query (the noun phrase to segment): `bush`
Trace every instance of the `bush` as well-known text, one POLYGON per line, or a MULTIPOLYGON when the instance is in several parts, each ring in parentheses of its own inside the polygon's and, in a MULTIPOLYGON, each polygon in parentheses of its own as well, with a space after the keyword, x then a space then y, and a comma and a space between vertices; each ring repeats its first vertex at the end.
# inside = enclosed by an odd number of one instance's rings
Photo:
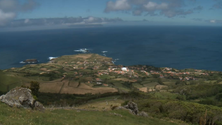
POLYGON ((37 97, 38 97, 39 89, 40 88, 39 83, 35 81, 31 81, 30 84, 30 89, 32 90, 32 94, 37 97))
POLYGON ((205 115, 206 109, 207 111, 207 116, 206 118, 207 124, 214 122, 216 124, 214 125, 219 125, 219 122, 222 121, 222 109, 221 109, 218 107, 206 105, 204 105, 196 103, 179 101, 167 100, 140 100, 136 102, 138 104, 139 110, 142 110, 147 112, 151 114, 150 115, 157 117, 168 117, 174 119, 179 119, 184 121, 193 123, 194 124, 198 124, 200 120, 205 115))
POLYGON ((216 100, 220 101, 222 98, 222 93, 218 93, 215 98, 216 100))
POLYGON ((123 106, 127 105, 129 101, 128 100, 126 101, 125 102, 120 105, 123 106))
MULTIPOLYGON (((190 100, 188 99, 193 99, 204 98, 214 96, 218 93, 221 93, 222 91, 222 85, 218 85, 204 84, 200 84, 198 85, 194 85, 180 86, 174 90, 174 92, 179 93, 182 95, 186 95, 187 99, 190 100)), ((219 99, 219 96, 218 97, 219 99)))
POLYGON ((178 95, 176 98, 176 99, 184 101, 186 100, 186 96, 182 95, 178 95))
POLYGON ((212 99, 205 99, 198 102, 198 103, 202 104, 211 105, 217 105, 218 102, 216 100, 212 99))

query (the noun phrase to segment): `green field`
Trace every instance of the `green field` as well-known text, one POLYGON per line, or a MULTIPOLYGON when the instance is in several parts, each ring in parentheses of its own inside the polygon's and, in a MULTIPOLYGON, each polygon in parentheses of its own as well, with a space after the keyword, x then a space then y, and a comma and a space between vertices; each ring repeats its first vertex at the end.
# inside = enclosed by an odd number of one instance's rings
POLYGON ((0 124, 7 125, 118 125, 151 125, 176 125, 178 124, 185 125, 183 122, 175 120, 171 120, 163 119, 162 120, 150 117, 146 117, 136 116, 131 114, 127 111, 123 110, 105 111, 88 111, 72 109, 47 109, 47 110, 43 112, 27 110, 24 109, 12 108, 2 103, 0 103, 0 124))

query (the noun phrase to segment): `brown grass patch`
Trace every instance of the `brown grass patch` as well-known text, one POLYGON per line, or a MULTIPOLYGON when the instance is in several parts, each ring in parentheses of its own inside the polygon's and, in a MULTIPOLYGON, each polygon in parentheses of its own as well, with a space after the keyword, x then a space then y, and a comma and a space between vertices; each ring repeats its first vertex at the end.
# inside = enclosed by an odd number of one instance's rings
POLYGON ((132 82, 137 82, 135 80, 131 80, 126 78, 115 78, 117 79, 113 79, 119 81, 132 82))
POLYGON ((155 88, 157 90, 167 89, 169 87, 165 85, 156 85, 155 88))
POLYGON ((93 55, 91 54, 79 54, 81 55, 76 55, 72 57, 75 58, 80 58, 87 59, 91 57, 93 55))
POLYGON ((58 93, 59 93, 60 90, 63 84, 64 83, 60 81, 62 80, 55 80, 53 81, 52 81, 40 83, 40 90, 38 91, 43 92, 58 93))
POLYGON ((82 94, 91 93, 93 94, 102 93, 100 94, 105 93, 112 92, 116 92, 118 91, 114 88, 106 87, 94 88, 90 86, 83 83, 82 82, 78 88, 77 85, 78 87, 78 82, 70 82, 66 80, 65 80, 61 82, 61 80, 56 80, 48 82, 40 83, 40 92, 58 93, 71 94, 82 94), (61 89, 61 93, 60 91, 61 89))
POLYGON ((143 92, 147 92, 147 87, 143 87, 141 88, 138 89, 143 92))

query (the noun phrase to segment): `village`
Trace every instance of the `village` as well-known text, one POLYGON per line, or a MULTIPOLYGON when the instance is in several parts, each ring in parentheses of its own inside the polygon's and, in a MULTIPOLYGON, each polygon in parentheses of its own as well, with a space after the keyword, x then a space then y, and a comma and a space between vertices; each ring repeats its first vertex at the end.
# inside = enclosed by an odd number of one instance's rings
POLYGON ((99 60, 95 59, 92 61, 88 60, 84 60, 75 62, 67 63, 69 62, 64 62, 64 66, 72 67, 75 71, 76 69, 75 75, 80 75, 80 77, 83 76, 82 73, 78 73, 76 72, 81 72, 81 70, 85 70, 90 69, 94 71, 94 76, 98 76, 94 80, 88 81, 88 83, 92 83, 92 81, 96 82, 96 84, 101 85, 108 86, 108 84, 103 83, 103 81, 101 78, 102 76, 107 75, 111 76, 114 74, 119 77, 124 77, 130 79, 134 79, 134 81, 138 81, 136 79, 143 77, 153 78, 152 77, 163 79, 173 79, 183 81, 190 81, 197 80, 202 76, 209 76, 209 74, 217 73, 219 72, 214 72, 212 71, 208 73, 208 72, 201 70, 187 71, 183 71, 167 67, 159 68, 143 65, 131 66, 115 65, 109 60, 99 60))
POLYGON ((174 68, 164 67, 160 68, 152 66, 146 65, 135 65, 131 66, 117 65, 114 64, 112 58, 106 57, 96 54, 78 54, 76 55, 63 56, 58 58, 53 58, 47 63, 33 64, 29 64, 24 66, 20 68, 12 68, 4 71, 6 72, 10 72, 22 74, 26 77, 35 78, 38 80, 47 81, 52 81, 60 79, 61 83, 63 81, 71 80, 78 83, 76 87, 80 86, 82 83, 92 87, 105 87, 118 88, 118 91, 127 91, 133 89, 153 89, 157 85, 166 85, 171 86, 177 84, 180 80, 181 84, 183 81, 186 84, 194 83, 192 81, 204 80, 208 80, 208 78, 220 72, 212 71, 201 70, 191 69, 187 69, 179 70, 174 68))

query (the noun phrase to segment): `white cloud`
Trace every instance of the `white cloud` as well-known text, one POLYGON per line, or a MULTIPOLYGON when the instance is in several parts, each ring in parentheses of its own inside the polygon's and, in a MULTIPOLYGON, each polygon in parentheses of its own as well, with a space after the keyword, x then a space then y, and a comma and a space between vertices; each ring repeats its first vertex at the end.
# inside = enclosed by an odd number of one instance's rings
MULTIPOLYGON (((163 15, 167 17, 184 16, 193 13, 196 11, 201 11, 203 7, 199 6, 194 8, 189 9, 186 7, 185 0, 111 0, 107 3, 106 7, 105 12, 118 11, 122 11, 126 12, 131 13, 136 16, 141 15, 163 15)), ((192 2, 195 0, 187 0, 192 2)))
POLYGON ((138 16, 142 14, 142 11, 140 10, 134 10, 133 12, 133 16, 134 15, 138 16))
POLYGON ((157 5, 156 3, 152 2, 149 2, 143 6, 148 10, 155 10, 157 5))
POLYGON ((147 0, 129 0, 129 3, 134 4, 140 5, 141 4, 146 4, 147 2, 147 0))
POLYGON ((143 6, 148 10, 161 10, 168 9, 168 4, 164 3, 159 4, 152 2, 149 2, 143 6))
POLYGON ((222 20, 212 19, 210 20, 202 20, 208 23, 215 24, 215 25, 222 24, 222 20))
POLYGON ((165 10, 163 9, 168 9, 169 7, 167 3, 162 3, 158 5, 157 8, 158 9, 165 10))
POLYGON ((10 12, 15 11, 19 9, 19 6, 18 1, 14 0, 0 0, 0 9, 6 12, 10 12))
POLYGON ((94 17, 88 17, 90 18, 83 20, 86 22, 92 22, 96 20, 94 17))
POLYGON ((64 25, 68 26, 73 25, 82 25, 99 24, 105 24, 119 22, 123 21, 122 19, 118 18, 103 18, 95 17, 89 16, 91 17, 84 17, 86 18, 81 17, 77 17, 53 18, 46 18, 30 19, 26 19, 14 20, 7 24, 7 26, 2 26, 4 27, 13 28, 18 27, 22 27, 39 26, 55 26, 64 25))
POLYGON ((5 25, 14 19, 18 13, 32 10, 37 6, 39 5, 34 1, 36 0, 23 0, 23 4, 22 2, 21 4, 19 0, 0 0, 0 24, 1 26, 5 25))
POLYGON ((8 12, 3 12, 0 8, 0 26, 4 25, 7 21, 14 19, 16 15, 14 14, 16 13, 8 12))
POLYGON ((222 0, 212 0, 216 3, 210 8, 213 9, 222 9, 222 0))
POLYGON ((127 10, 131 9, 131 6, 127 0, 118 0, 115 2, 111 1, 107 2, 107 6, 105 10, 105 12, 116 11, 127 10))
POLYGON ((211 23, 216 23, 216 20, 210 20, 211 23))
POLYGON ((201 22, 204 22, 208 24, 217 25, 221 25, 222 24, 222 20, 213 19, 209 20, 205 20, 201 18, 193 18, 193 20, 201 22))

